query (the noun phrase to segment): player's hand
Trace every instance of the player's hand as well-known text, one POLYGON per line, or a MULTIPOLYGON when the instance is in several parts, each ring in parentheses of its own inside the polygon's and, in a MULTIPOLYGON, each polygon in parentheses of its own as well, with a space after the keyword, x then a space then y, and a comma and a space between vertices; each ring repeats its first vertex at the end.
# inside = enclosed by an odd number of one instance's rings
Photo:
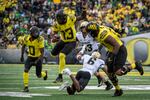
POLYGON ((25 57, 21 56, 20 61, 23 62, 24 62, 24 58, 25 57))
POLYGON ((79 52, 76 57, 78 59, 76 60, 81 60, 81 58, 83 54, 80 52, 79 52))

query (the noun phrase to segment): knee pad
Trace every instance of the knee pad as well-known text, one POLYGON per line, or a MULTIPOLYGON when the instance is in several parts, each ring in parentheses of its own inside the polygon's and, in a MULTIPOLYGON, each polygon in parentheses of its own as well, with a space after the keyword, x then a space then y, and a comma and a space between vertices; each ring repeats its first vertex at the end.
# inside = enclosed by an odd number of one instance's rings
POLYGON ((67 56, 63 53, 60 53, 59 55, 59 59, 62 59, 66 57, 67 56))

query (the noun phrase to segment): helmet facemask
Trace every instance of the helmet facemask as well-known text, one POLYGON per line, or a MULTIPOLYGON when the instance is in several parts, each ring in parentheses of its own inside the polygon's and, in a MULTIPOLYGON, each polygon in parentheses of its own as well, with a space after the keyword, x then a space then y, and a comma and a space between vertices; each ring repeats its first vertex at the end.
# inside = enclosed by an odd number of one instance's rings
POLYGON ((38 27, 34 26, 30 28, 30 34, 33 39, 35 39, 39 37, 39 31, 38 27))
POLYGON ((61 25, 65 24, 67 21, 67 14, 64 13, 64 10, 60 9, 62 10, 58 10, 56 13, 56 18, 57 22, 61 25))

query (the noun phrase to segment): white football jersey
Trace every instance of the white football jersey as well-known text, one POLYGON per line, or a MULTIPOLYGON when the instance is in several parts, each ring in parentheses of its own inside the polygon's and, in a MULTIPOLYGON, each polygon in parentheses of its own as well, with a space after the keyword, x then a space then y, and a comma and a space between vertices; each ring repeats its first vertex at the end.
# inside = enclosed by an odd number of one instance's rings
POLYGON ((105 63, 104 61, 100 59, 95 59, 91 57, 93 56, 88 55, 84 54, 86 55, 83 55, 81 59, 83 63, 83 68, 79 70, 86 71, 88 71, 91 75, 91 76, 95 73, 96 73, 98 69, 100 69, 104 67, 105 63))
POLYGON ((93 51, 98 50, 99 45, 98 44, 95 40, 94 42, 94 39, 88 35, 84 38, 83 34, 81 33, 83 32, 77 32, 76 37, 77 38, 79 42, 82 46, 86 44, 85 52, 83 53, 87 54, 91 54, 93 51))

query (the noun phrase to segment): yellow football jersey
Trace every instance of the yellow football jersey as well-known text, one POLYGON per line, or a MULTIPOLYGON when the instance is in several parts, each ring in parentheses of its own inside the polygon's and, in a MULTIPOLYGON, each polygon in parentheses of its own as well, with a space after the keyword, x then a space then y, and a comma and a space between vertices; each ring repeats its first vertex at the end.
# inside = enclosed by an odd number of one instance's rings
POLYGON ((53 25, 53 30, 56 32, 60 32, 60 36, 62 41, 67 42, 77 41, 76 40, 76 33, 75 24, 74 24, 76 20, 76 17, 72 15, 68 15, 67 17, 67 21, 66 24, 61 25, 56 22, 54 26, 53 25))
POLYGON ((28 48, 29 49, 28 52, 29 50, 28 56, 33 57, 39 57, 41 55, 40 48, 44 48, 44 38, 41 36, 40 36, 36 39, 32 41, 30 41, 31 36, 29 35, 28 35, 24 37, 24 43, 28 48))
POLYGON ((97 37, 96 36, 96 40, 106 47, 108 50, 108 51, 112 52, 113 50, 113 46, 110 44, 105 42, 105 39, 109 36, 113 37, 118 43, 119 44, 121 45, 119 46, 123 45, 123 44, 119 37, 120 35, 112 29, 108 27, 104 26, 100 26, 100 30, 99 28, 100 31, 97 37))

